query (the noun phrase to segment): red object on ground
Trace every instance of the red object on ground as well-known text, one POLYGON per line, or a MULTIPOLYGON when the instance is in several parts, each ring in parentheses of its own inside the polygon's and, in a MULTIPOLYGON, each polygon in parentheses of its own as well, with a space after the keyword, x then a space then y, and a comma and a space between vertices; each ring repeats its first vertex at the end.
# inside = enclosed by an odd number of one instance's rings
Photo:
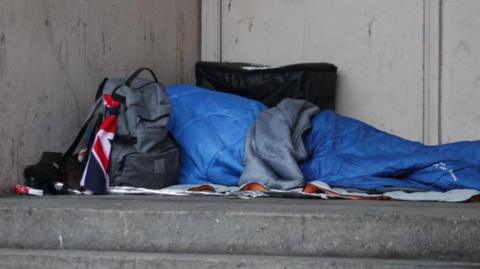
POLYGON ((42 196, 43 194, 43 190, 42 190, 31 188, 28 187, 20 184, 17 184, 15 187, 15 193, 18 195, 24 194, 29 195, 42 196))

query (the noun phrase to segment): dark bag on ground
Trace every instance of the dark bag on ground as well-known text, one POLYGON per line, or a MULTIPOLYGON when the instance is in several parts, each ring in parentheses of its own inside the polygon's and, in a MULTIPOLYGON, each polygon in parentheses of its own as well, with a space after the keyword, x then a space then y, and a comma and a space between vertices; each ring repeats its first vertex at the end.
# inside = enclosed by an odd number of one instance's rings
POLYGON ((40 161, 36 164, 27 166, 24 171, 25 181, 25 185, 37 189, 42 189, 45 193, 56 194, 65 192, 64 186, 66 182, 71 182, 66 184, 72 186, 69 188, 75 189, 79 188, 79 179, 83 170, 83 165, 75 160, 73 156, 66 161, 63 167, 70 172, 77 171, 73 173, 69 173, 71 176, 65 176, 60 168, 57 164, 62 157, 62 153, 54 152, 43 152, 40 161))
POLYGON ((321 110, 330 109, 334 110, 335 106, 335 98, 337 78, 336 70, 336 66, 328 63, 305 63, 275 67, 271 67, 246 63, 197 62, 196 67, 196 80, 197 86, 226 92, 257 100, 262 102, 270 107, 274 106, 279 103, 282 99, 287 98, 304 99, 318 106, 321 110))
POLYGON ((96 95, 96 101, 72 143, 65 153, 44 152, 39 163, 27 166, 24 172, 28 186, 42 189, 48 193, 64 193, 69 189, 80 190, 80 182, 87 158, 80 162, 75 152, 79 145, 84 139, 85 133, 89 133, 87 140, 88 152, 90 154, 91 143, 99 125, 106 116, 102 101, 103 94, 112 94, 113 98, 121 103, 117 121, 117 131, 111 145, 110 160, 110 186, 130 186, 157 189, 176 184, 180 166, 178 146, 170 136, 167 127, 170 117, 171 108, 164 85, 160 83, 152 70, 147 68, 142 68, 134 72, 128 79, 105 79, 101 84, 96 95), (154 80, 145 80, 137 78, 142 71, 150 72, 154 80), (56 187, 57 182, 62 183, 63 187, 56 187), (97 118, 96 122, 92 123, 93 118, 97 118))

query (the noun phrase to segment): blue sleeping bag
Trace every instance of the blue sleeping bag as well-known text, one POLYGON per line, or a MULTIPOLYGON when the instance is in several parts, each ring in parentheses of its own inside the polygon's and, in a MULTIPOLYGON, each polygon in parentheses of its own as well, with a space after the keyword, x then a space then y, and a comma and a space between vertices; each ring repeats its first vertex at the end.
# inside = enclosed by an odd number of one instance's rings
POLYGON ((204 184, 211 183, 230 186, 237 186, 243 169, 242 161, 243 157, 243 145, 248 131, 259 113, 267 108, 259 102, 240 97, 235 95, 208 90, 189 85, 175 85, 167 87, 167 91, 172 107, 172 112, 169 124, 170 131, 181 148, 181 167, 179 184, 204 184))
POLYGON ((475 189, 480 189, 480 141, 472 142, 463 142, 434 146, 426 146, 420 143, 406 140, 376 129, 360 121, 339 115, 331 111, 324 111, 315 116, 312 122, 312 128, 304 137, 305 146, 311 151, 312 158, 300 165, 306 181, 321 180, 332 186, 347 188, 354 188, 379 192, 398 189, 407 190, 432 190, 441 191, 466 188, 475 189))
MULTIPOLYGON (((304 144, 312 157, 300 165, 306 181, 321 180, 333 187, 350 188, 376 192, 382 192, 390 190, 431 190, 442 191, 461 188, 480 189, 480 142, 462 142, 436 146, 426 146, 420 143, 409 141, 381 131, 359 121, 339 115, 331 111, 322 111, 312 119, 312 128, 304 136, 304 144)), ((173 109, 169 128, 182 150, 182 167, 179 182, 183 184, 204 184, 211 183, 237 187, 243 168, 244 141, 249 130, 257 116, 267 108, 259 102, 234 95, 204 89, 189 85, 174 85, 168 87, 168 93, 173 109)))

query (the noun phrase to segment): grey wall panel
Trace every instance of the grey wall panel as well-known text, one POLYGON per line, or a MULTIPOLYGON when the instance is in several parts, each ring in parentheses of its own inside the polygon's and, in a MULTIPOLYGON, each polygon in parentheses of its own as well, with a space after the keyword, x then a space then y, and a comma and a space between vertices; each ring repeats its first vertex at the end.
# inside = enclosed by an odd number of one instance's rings
POLYGON ((449 142, 461 140, 476 140, 480 139, 480 15, 480 1, 474 0, 443 0, 442 58, 441 125, 441 134, 442 142, 449 142))
POLYGON ((365 121, 383 130, 411 139, 421 141, 423 137, 423 38, 424 18, 423 14, 424 2, 419 0, 334 0, 262 0, 223 0, 222 5, 222 60, 227 61, 243 61, 277 65, 299 62, 323 61, 335 63, 339 68, 338 112, 365 121))
POLYGON ((23 0, 0 0, 0 191, 9 191, 14 184, 22 181, 22 173, 24 166, 38 161, 41 151, 62 151, 72 139, 93 100, 97 85, 104 76, 124 76, 141 66, 150 66, 157 72, 160 79, 166 83, 183 82, 193 82, 194 63, 199 59, 200 7, 199 1, 183 0, 179 1, 161 0, 48 0, 41 1, 23 0))

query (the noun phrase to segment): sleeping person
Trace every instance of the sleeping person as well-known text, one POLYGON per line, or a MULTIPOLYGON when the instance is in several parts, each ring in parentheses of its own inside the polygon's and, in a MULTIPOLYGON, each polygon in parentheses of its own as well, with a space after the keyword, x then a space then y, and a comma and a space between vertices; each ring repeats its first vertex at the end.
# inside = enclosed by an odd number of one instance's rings
POLYGON ((238 186, 253 182, 257 182, 268 188, 281 189, 289 189, 302 187, 308 182, 320 180, 334 187, 361 190, 369 192, 378 193, 394 190, 417 191, 445 191, 455 189, 473 189, 480 190, 480 141, 454 143, 437 146, 427 146, 417 142, 409 141, 374 128, 364 123, 338 114, 332 111, 321 111, 313 105, 303 100, 285 99, 275 107, 269 109, 260 102, 231 94, 213 91, 189 85, 172 85, 167 90, 173 110, 168 128, 182 149, 181 169, 179 183, 199 185, 206 184, 216 184, 228 186, 238 186))

